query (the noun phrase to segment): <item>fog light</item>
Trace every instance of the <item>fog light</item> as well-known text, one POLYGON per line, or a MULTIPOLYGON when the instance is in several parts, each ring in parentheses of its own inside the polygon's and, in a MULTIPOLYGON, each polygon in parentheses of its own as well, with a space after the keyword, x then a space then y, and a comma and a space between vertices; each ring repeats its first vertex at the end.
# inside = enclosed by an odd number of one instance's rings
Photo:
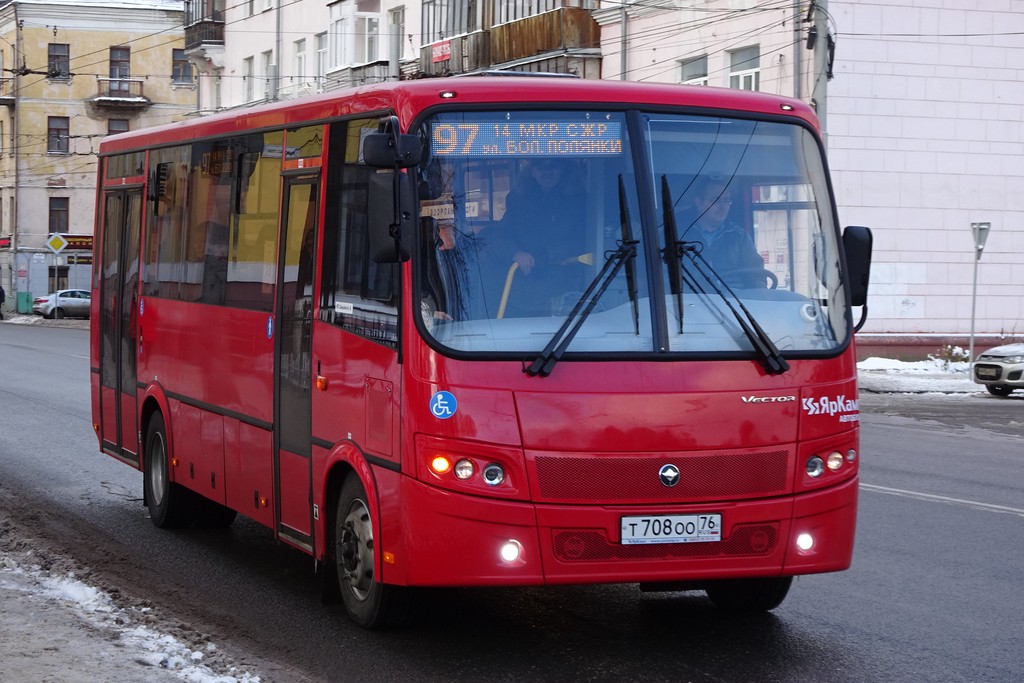
POLYGON ((457 479, 464 480, 468 479, 474 475, 475 471, 474 463, 470 460, 466 459, 461 459, 455 464, 454 473, 457 479))
POLYGON ((519 542, 513 539, 511 539, 502 545, 500 552, 500 556, 503 561, 507 563, 517 562, 521 556, 523 548, 519 542))
POLYGON ((819 456, 813 456, 807 461, 806 468, 806 472, 810 477, 815 478, 819 477, 824 471, 824 462, 819 456))
POLYGON ((853 449, 849 449, 846 454, 846 460, 851 463, 855 462, 857 458, 857 452, 853 449))
POLYGON ((827 458, 827 465, 828 469, 834 472, 838 471, 844 465, 844 458, 842 454, 838 452, 831 452, 827 458))
POLYGON ((796 545, 799 550, 805 552, 810 551, 814 545, 814 540, 810 533, 800 533, 796 539, 796 545))
POLYGON ((443 474, 447 472, 451 469, 451 462, 446 456, 440 455, 434 457, 431 462, 431 469, 438 474, 443 474))
POLYGON ((490 486, 497 486, 504 482, 505 474, 503 467, 496 463, 490 463, 484 467, 482 474, 484 482, 490 486))

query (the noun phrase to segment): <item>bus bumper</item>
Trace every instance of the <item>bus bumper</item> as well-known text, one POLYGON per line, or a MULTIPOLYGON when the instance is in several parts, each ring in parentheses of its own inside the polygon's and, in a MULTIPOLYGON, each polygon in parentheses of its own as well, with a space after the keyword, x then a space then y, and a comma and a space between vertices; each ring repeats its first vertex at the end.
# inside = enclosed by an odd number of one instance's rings
POLYGON ((852 557, 858 485, 856 477, 830 488, 800 495, 752 501, 681 506, 552 506, 468 496, 428 486, 409 477, 402 477, 402 525, 396 532, 402 538, 398 561, 403 554, 416 560, 401 565, 407 585, 433 586, 522 585, 699 581, 713 579, 790 575, 836 571, 848 568, 852 557), (619 540, 622 516, 703 513, 722 514, 722 541, 709 543, 622 545, 619 540), (521 553, 511 561, 503 558, 503 551, 511 543, 520 547, 521 553), (796 539, 803 534, 811 540, 810 548, 799 549, 796 539))

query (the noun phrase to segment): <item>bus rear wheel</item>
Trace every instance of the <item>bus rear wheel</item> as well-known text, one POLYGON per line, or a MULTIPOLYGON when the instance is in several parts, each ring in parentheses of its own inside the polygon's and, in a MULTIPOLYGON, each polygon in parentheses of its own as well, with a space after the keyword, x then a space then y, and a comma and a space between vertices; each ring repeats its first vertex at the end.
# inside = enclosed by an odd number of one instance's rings
POLYGON ((160 413, 155 413, 149 421, 146 434, 144 457, 144 497, 153 524, 159 528, 178 528, 187 526, 194 521, 196 513, 196 495, 170 480, 169 455, 164 421, 160 413))
POLYGON ((792 583, 792 577, 769 577, 765 578, 723 580, 710 583, 705 588, 707 595, 718 608, 733 612, 762 612, 769 611, 779 606, 785 599, 792 583))
POLYGON ((366 493, 356 475, 352 474, 346 478, 337 497, 333 538, 333 559, 336 569, 339 590, 348 615, 357 624, 368 629, 372 629, 402 624, 409 619, 411 603, 408 588, 379 583, 375 574, 375 531, 366 493))

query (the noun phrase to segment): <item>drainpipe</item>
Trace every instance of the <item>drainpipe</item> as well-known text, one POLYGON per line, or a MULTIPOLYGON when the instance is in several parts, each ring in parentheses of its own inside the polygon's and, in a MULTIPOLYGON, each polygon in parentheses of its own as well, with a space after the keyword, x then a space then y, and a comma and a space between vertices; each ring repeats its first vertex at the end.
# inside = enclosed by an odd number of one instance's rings
POLYGON ((793 74, 793 97, 796 99, 802 99, 801 64, 802 58, 802 48, 803 38, 801 29, 802 15, 800 4, 800 0, 795 0, 794 5, 794 17, 793 21, 794 43, 793 74))
POLYGON ((627 14, 625 1, 624 1, 620 8, 620 80, 627 80, 627 44, 628 40, 627 27, 627 14))

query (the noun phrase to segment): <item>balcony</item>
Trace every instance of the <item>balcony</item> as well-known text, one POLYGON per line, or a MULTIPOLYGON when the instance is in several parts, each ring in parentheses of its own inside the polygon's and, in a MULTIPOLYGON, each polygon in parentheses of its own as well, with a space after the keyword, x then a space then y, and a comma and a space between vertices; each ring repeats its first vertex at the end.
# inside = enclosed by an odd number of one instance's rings
POLYGON ((13 108, 17 99, 14 92, 15 82, 15 78, 0 78, 0 105, 13 108))
POLYGON ((224 22, 210 19, 205 19, 185 27, 185 48, 187 51, 196 50, 211 45, 224 46, 224 22))
POLYGON ((126 110, 140 110, 149 107, 153 102, 144 95, 144 83, 142 79, 119 78, 97 78, 98 89, 97 94, 86 101, 98 107, 126 110))
POLYGON ((560 56, 574 56, 583 59, 600 59, 600 28, 592 17, 590 10, 577 7, 561 7, 555 10, 491 26, 489 30, 470 33, 424 46, 420 53, 420 71, 431 75, 463 73, 487 69, 492 67, 543 61, 560 56))

